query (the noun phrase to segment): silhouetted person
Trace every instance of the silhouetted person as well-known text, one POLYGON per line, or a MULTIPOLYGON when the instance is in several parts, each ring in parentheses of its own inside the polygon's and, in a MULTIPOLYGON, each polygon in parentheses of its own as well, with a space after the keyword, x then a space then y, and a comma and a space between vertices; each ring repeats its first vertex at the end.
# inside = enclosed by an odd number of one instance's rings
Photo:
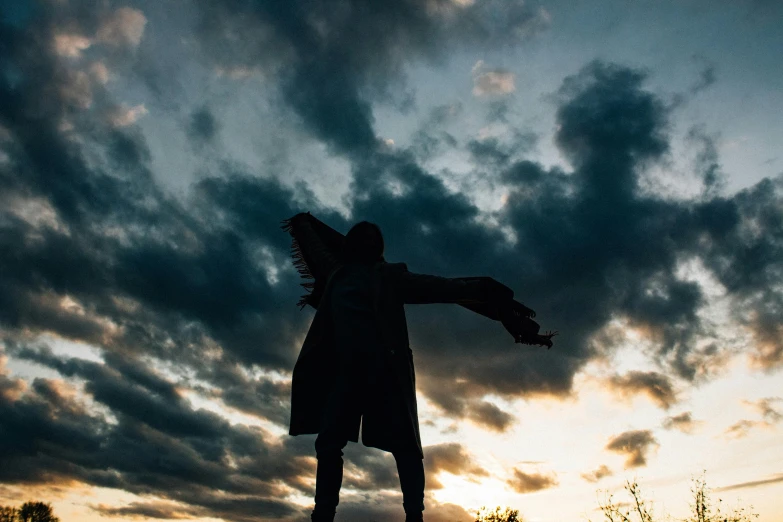
MULTIPOLYGON (((533 311, 513 300, 513 290, 489 278, 449 278, 411 273, 404 263, 386 263, 383 257, 384 243, 379 226, 368 222, 357 223, 347 234, 341 252, 334 256, 321 244, 306 221, 309 214, 298 214, 287 223, 300 219, 299 243, 308 243, 310 258, 326 269, 327 281, 318 296, 316 313, 293 371, 290 435, 318 433, 315 445, 317 460, 315 506, 311 517, 314 522, 333 521, 338 503, 343 471, 342 451, 348 441, 357 442, 361 424, 362 444, 391 452, 396 460, 407 521, 422 521, 425 478, 417 412, 414 369, 403 305, 421 303, 457 303, 503 323, 517 341, 551 345, 550 337, 526 331, 521 318, 533 315, 533 311)), ((306 270, 304 261, 299 260, 300 271, 306 270)))

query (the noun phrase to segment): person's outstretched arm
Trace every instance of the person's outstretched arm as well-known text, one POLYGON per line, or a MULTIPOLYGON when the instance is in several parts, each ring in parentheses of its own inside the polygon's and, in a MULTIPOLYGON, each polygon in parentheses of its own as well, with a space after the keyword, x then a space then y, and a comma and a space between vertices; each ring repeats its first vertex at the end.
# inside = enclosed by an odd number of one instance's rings
POLYGON ((409 304, 448 303, 483 305, 505 303, 513 300, 514 292, 508 287, 489 277, 446 278, 438 276, 415 273, 403 270, 397 280, 398 288, 404 303, 409 304))
POLYGON ((535 316, 535 312, 521 303, 513 299, 514 291, 490 277, 476 277, 450 278, 414 273, 403 269, 397 281, 398 289, 405 304, 455 303, 491 319, 501 322, 506 329, 514 338, 514 342, 552 346, 551 338, 556 334, 539 334, 539 325, 530 318, 535 316))

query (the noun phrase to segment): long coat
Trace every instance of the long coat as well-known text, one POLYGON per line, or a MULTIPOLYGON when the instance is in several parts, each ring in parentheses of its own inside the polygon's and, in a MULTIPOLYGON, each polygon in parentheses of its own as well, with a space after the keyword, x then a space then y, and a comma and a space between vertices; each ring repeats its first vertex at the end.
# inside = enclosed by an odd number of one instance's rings
MULTIPOLYGON (((404 263, 379 262, 372 267, 372 283, 373 309, 381 339, 384 371, 373 382, 372 389, 366 389, 367 400, 362 419, 362 441, 364 445, 390 451, 403 447, 414 448, 422 455, 417 409, 413 358, 410 346, 404 308, 404 304, 457 303, 478 309, 509 301, 513 298, 513 290, 488 277, 468 278, 451 278, 411 273, 404 263)), ((331 274, 293 371, 290 431, 291 435, 320 433, 332 388, 337 385, 340 374, 329 305, 335 275, 345 267, 340 266, 331 274)), ((349 440, 358 442, 359 426, 358 422, 346 427, 349 440)))

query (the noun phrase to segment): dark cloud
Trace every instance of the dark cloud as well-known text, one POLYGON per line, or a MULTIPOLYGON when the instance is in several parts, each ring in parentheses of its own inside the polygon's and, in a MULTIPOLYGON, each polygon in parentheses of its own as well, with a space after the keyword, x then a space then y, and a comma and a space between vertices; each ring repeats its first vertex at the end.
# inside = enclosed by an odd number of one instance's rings
POLYGON ((479 426, 492 431, 503 432, 512 425, 515 417, 504 411, 494 404, 477 398, 484 393, 480 390, 476 390, 468 381, 450 382, 449 388, 444 388, 440 380, 427 380, 420 388, 444 413, 453 418, 467 419, 479 426), (455 388, 460 392, 454 393, 455 388))
POLYGON ((612 438, 604 448, 610 451, 626 456, 625 468, 630 468, 644 466, 647 464, 647 456, 651 448, 658 446, 658 442, 655 438, 650 430, 632 430, 620 434, 612 438))
POLYGON ((206 395, 220 400, 227 406, 284 426, 288 423, 290 415, 290 381, 263 377, 252 378, 242 371, 239 365, 226 365, 219 366, 208 372, 204 372, 210 386, 206 389, 200 390, 206 395))
POLYGON ((726 175, 721 169, 716 143, 716 137, 708 135, 702 127, 692 127, 687 134, 687 139, 697 145, 698 151, 696 158, 695 172, 701 178, 704 194, 711 196, 717 194, 724 188, 726 181, 726 175))
POLYGON ((580 474, 581 477, 588 482, 595 483, 601 480, 606 477, 614 475, 613 474, 612 470, 605 465, 600 465, 598 468, 587 473, 580 474))
POLYGON ((516 419, 514 416, 502 410, 490 402, 482 401, 475 404, 471 404, 468 408, 468 413, 467 418, 484 427, 498 432, 502 432, 509 428, 516 419))
POLYGON ((399 86, 405 64, 420 61, 438 62, 447 50, 467 46, 493 48, 527 40, 547 25, 546 13, 530 8, 523 2, 478 2, 465 6, 448 1, 425 3, 411 0, 374 2, 371 6, 355 1, 342 2, 338 8, 307 0, 285 8, 272 0, 249 3, 202 0, 197 3, 202 18, 199 42, 203 45, 204 56, 222 67, 259 67, 279 75, 282 98, 295 112, 308 130, 339 153, 352 155, 372 153, 378 141, 373 130, 372 99, 389 99, 392 85, 399 86))
POLYGON ((715 231, 709 230, 710 236, 720 230, 724 233, 703 242, 705 248, 704 259, 708 267, 733 298, 734 304, 733 310, 736 320, 750 330, 753 336, 749 352, 752 361, 762 369, 773 370, 783 363, 783 338, 780 334, 783 330, 783 297, 777 289, 783 253, 783 207, 780 203, 783 192, 783 178, 763 180, 751 187, 741 191, 730 199, 718 199, 706 204, 700 209, 703 214, 700 219, 708 219, 718 227, 715 231))
POLYGON ((144 503, 134 502, 122 507, 117 507, 100 504, 91 507, 93 510, 104 516, 116 516, 134 519, 134 518, 145 519, 165 519, 184 520, 191 519, 199 514, 198 510, 187 508, 182 506, 159 502, 152 502, 144 503))
POLYGON ((503 150, 495 137, 483 140, 472 139, 468 144, 468 149, 477 164, 504 164, 508 162, 511 156, 509 152, 503 150))
POLYGON ((514 467, 514 473, 512 478, 506 481, 516 493, 530 493, 554 487, 558 485, 557 477, 554 474, 526 473, 514 467))
POLYGON ((520 354, 503 349, 503 331, 488 331, 481 319, 453 310, 451 320, 437 307, 410 313, 415 348, 420 347, 423 390, 447 411, 462 415, 459 397, 479 397, 491 389, 497 393, 569 393, 573 374, 599 349, 590 340, 615 314, 626 317, 657 344, 661 360, 686 379, 698 377, 714 356, 693 350, 692 340, 706 331, 696 312, 704 301, 698 284, 675 277, 678 258, 691 252, 696 236, 710 238, 734 226, 731 201, 715 200, 693 206, 646 195, 638 186, 647 165, 663 157, 668 149, 665 105, 642 87, 643 73, 615 66, 594 64, 564 83, 557 142, 574 162, 574 173, 545 169, 531 161, 518 161, 501 172, 510 192, 507 204, 498 217, 517 235, 517 244, 510 247, 502 233, 476 223, 477 209, 460 194, 450 193, 439 181, 402 155, 377 157, 357 170, 355 214, 379 222, 387 235, 390 254, 405 258, 413 270, 453 275, 482 272, 512 283, 520 298, 538 311, 545 325, 568 324, 568 337, 562 337, 556 351, 520 354), (392 179, 402 190, 389 188, 392 179), (459 391, 456 395, 444 393, 444 389, 459 391))
MULTIPOLYGON (((5 342, 16 356, 52 368, 67 378, 84 381, 84 390, 110 417, 87 412, 54 381, 37 380, 28 393, 18 381, 3 379, 4 457, 4 482, 48 483, 70 480, 174 500, 201 514, 233 520, 286 517, 297 511, 285 500, 288 489, 313 494, 304 478, 313 475, 313 462, 299 442, 282 442, 255 428, 232 426, 216 414, 193 409, 181 393, 191 377, 208 384, 194 387, 228 405, 278 423, 286 423, 288 384, 239 372, 239 364, 289 371, 296 353, 295 343, 308 319, 293 306, 298 281, 289 277, 288 240, 277 228, 279 220, 296 212, 294 192, 275 182, 252 176, 227 162, 217 177, 206 177, 193 187, 187 207, 165 195, 152 181, 149 150, 137 130, 78 127, 72 130, 104 153, 105 162, 87 162, 84 149, 59 127, 64 114, 73 112, 75 103, 100 103, 101 85, 87 83, 77 100, 73 91, 59 92, 56 87, 79 72, 64 69, 45 47, 27 61, 26 50, 37 49, 35 37, 3 27, 4 65, 19 70, 19 80, 4 76, 0 96, 3 100, 2 123, 11 140, 3 145, 9 160, 2 165, 3 196, 6 202, 1 240, 16 256, 3 258, 2 321, 5 342), (23 345, 28 332, 48 332, 103 348, 104 364, 58 357, 48 350, 23 345), (34 221, 18 208, 30 200, 40 206, 46 219, 34 221), (163 378, 148 358, 173 371, 180 383, 163 378)), ((287 80, 332 89, 335 102, 365 110, 369 105, 351 99, 350 84, 322 69, 323 78, 291 77, 287 80)), ((368 489, 392 484, 393 471, 382 472, 376 457, 363 457, 355 468, 351 484, 368 489)), ((327 116, 336 105, 312 106, 298 88, 289 100, 308 122, 327 116)), ((215 120, 204 110, 191 116, 190 135, 203 141, 215 136, 215 120)), ((172 516, 171 508, 139 503, 124 508, 123 515, 172 516)), ((474 414, 498 427, 509 423, 501 411, 480 403, 474 414)), ((436 448, 436 464, 476 475, 480 468, 457 468, 436 448)), ((362 133, 352 131, 351 137, 334 140, 339 146, 360 147, 362 133)), ((343 230, 346 226, 336 213, 324 210, 318 215, 343 230)), ((294 72, 300 75, 319 73, 306 67, 294 72)), ((346 129, 321 128, 327 134, 346 129)))
POLYGON ((700 92, 709 88, 717 81, 716 68, 715 64, 709 64, 704 67, 701 72, 697 81, 690 87, 690 94, 693 95, 700 93, 700 92))
POLYGON ((187 129, 188 135, 194 142, 199 143, 209 142, 213 140, 217 134, 219 129, 218 123, 212 111, 207 107, 203 107, 191 113, 187 129))
POLYGON ((669 149, 665 132, 667 116, 664 105, 652 94, 641 89, 646 75, 640 71, 614 65, 595 62, 582 70, 579 74, 566 79, 559 91, 565 102, 558 109, 557 118, 560 125, 555 135, 556 142, 578 170, 580 188, 589 192, 599 188, 611 189, 604 200, 608 206, 632 198, 641 173, 636 164, 657 159, 669 149), (618 153, 612 164, 603 164, 609 151, 618 153), (618 118, 620 113, 631 117, 618 118))
MULTIPOLYGON (((306 480, 314 471, 314 463, 307 450, 287 437, 277 439, 261 429, 238 425, 232 426, 216 414, 192 408, 187 402, 172 395, 172 391, 154 372, 136 367, 125 376, 121 371, 130 369, 126 361, 107 361, 106 365, 77 359, 62 359, 43 349, 15 349, 17 355, 57 369, 64 375, 81 378, 88 396, 111 412, 111 419, 89 407, 75 389, 62 382, 36 378, 28 391, 5 373, 1 376, 0 413, 5 421, 1 445, 3 465, 0 481, 20 484, 55 484, 73 480, 96 486, 120 489, 142 496, 151 495, 178 503, 176 511, 239 521, 257 520, 260 512, 267 518, 280 518, 292 515, 298 510, 284 500, 293 491, 312 493, 306 480)), ((150 509, 162 507, 142 503, 130 507, 128 513, 151 515, 150 509)))
MULTIPOLYGON (((404 518, 401 494, 382 494, 369 497, 358 497, 341 494, 338 518, 347 522, 364 522, 368 521, 391 522, 404 518)), ((472 522, 476 519, 462 507, 449 503, 439 503, 429 498, 425 498, 425 513, 428 521, 439 522, 472 522)))
POLYGON ((661 425, 666 429, 676 429, 687 434, 691 434, 700 423, 700 421, 693 419, 691 412, 684 412, 677 415, 666 417, 661 425))
POLYGON ((399 491, 399 479, 397 473, 396 462, 391 454, 374 449, 370 449, 360 445, 351 444, 345 448, 345 466, 343 484, 347 487, 366 492, 372 492, 382 490, 399 491))
POLYGON ((677 395, 671 380, 667 376, 657 372, 630 371, 624 375, 617 375, 613 376, 607 381, 610 388, 621 395, 627 397, 633 395, 642 394, 647 396, 660 407, 666 409, 670 408, 677 400, 677 395))
POLYGON ((419 128, 412 134, 410 150, 418 159, 425 161, 457 146, 459 141, 449 131, 449 125, 453 125, 464 111, 464 104, 458 101, 454 103, 439 105, 429 110, 428 114, 423 119, 419 128))
POLYGON ((507 167, 511 160, 520 158, 531 151, 538 140, 538 136, 530 132, 526 132, 517 130, 510 131, 511 137, 507 140, 502 140, 496 137, 491 137, 483 139, 472 139, 467 144, 467 149, 476 165, 479 169, 503 167, 507 167))
MULTIPOLYGON (((569 331, 554 352, 521 355, 501 348, 505 333, 499 328, 488 334, 483 320, 440 307, 412 314, 414 341, 421 346, 423 382, 427 390, 438 389, 439 375, 465 379, 464 393, 478 401, 487 391, 511 395, 535 392, 568 394, 573 374, 593 355, 589 340, 614 312, 627 316, 659 343, 661 354, 684 377, 694 377, 699 371, 690 342, 704 328, 695 312, 703 301, 697 284, 678 280, 673 274, 677 255, 687 254, 694 236, 724 233, 736 225, 733 200, 712 200, 694 207, 644 196, 635 189, 646 165, 666 152, 666 110, 657 97, 643 89, 644 73, 597 62, 566 81, 560 95, 556 141, 574 163, 574 172, 549 171, 530 161, 518 161, 501 169, 501 178, 511 191, 509 203, 498 217, 518 235, 514 248, 497 229, 477 223, 479 211, 465 196, 454 194, 404 152, 375 154, 355 163, 355 186, 351 204, 355 217, 372 217, 385 228, 392 252, 409 262, 411 269, 457 275, 482 271, 523 290, 519 297, 540 310, 550 325, 566 324, 569 331), (437 346, 457 346, 450 361, 443 365, 437 346), (475 346, 485 346, 497 356, 483 361, 475 358, 475 346), (391 182, 404 188, 402 195, 389 191, 391 182), (440 324, 443 328, 422 330, 424 324, 440 324), (665 241, 649 242, 648 237, 664 237, 665 241)), ((184 349, 184 337, 222 347, 221 364, 248 363, 283 369, 289 368, 296 352, 291 343, 308 318, 283 306, 296 286, 295 278, 279 276, 273 285, 259 270, 286 271, 286 238, 270 224, 299 210, 293 201, 301 196, 271 181, 255 178, 233 165, 226 165, 220 177, 206 178, 193 187, 192 209, 166 199, 150 181, 144 143, 132 133, 113 133, 109 149, 117 166, 146 174, 145 183, 129 192, 103 173, 80 165, 71 176, 81 180, 103 179, 110 190, 102 190, 115 225, 128 232, 153 228, 166 234, 117 239, 84 232, 69 240, 45 228, 40 246, 22 254, 15 273, 28 276, 25 266, 38 267, 35 280, 46 282, 58 278, 69 286, 57 289, 88 304, 99 303, 104 316, 129 326, 111 342, 124 350, 144 342, 159 356, 169 338, 175 343, 164 358, 196 359, 184 349), (138 307, 133 315, 122 311, 117 296, 138 307), (58 267, 44 264, 56 247, 60 253, 58 267), (263 333, 265 347, 260 350, 255 340, 263 333), (149 193, 157 202, 149 210, 149 193)), ((83 325, 69 337, 105 344, 106 332, 92 316, 77 322, 63 312, 57 332, 83 325)), ((455 414, 480 420, 492 408, 475 401, 472 407, 445 408, 455 414)), ((277 18, 295 24, 297 14, 256 12, 272 35, 277 18)), ((37 289, 25 284, 3 294, 28 303, 37 289)), ((337 213, 315 208, 321 217, 343 231, 349 225, 337 213)), ((34 315, 15 319, 37 328, 49 328, 49 322, 34 315)), ((77 159, 79 151, 53 134, 54 142, 77 159)), ((229 14, 213 5, 208 10, 221 24, 229 14)), ((502 428, 509 417, 496 415, 488 425, 502 428)), ((19 244, 27 223, 7 240, 19 244)), ((33 301, 26 307, 37 312, 43 308, 33 301)), ((273 417, 283 419, 285 412, 279 407, 273 417)), ((18 314, 24 307, 15 305, 8 312, 18 314)), ((498 150, 501 143, 484 143, 498 150)))

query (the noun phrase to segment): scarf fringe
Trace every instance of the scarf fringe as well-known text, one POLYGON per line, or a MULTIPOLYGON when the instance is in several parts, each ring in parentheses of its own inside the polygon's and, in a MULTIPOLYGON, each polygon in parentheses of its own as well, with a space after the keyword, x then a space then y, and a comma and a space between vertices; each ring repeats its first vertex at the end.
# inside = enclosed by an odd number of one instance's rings
POLYGON ((290 252, 293 262, 293 264, 300 276, 304 280, 300 285, 308 292, 300 296, 299 301, 295 304, 302 310, 310 302, 315 284, 315 278, 305 260, 301 246, 295 235, 293 221, 293 217, 282 221, 281 229, 290 234, 292 238, 292 242, 290 252))

